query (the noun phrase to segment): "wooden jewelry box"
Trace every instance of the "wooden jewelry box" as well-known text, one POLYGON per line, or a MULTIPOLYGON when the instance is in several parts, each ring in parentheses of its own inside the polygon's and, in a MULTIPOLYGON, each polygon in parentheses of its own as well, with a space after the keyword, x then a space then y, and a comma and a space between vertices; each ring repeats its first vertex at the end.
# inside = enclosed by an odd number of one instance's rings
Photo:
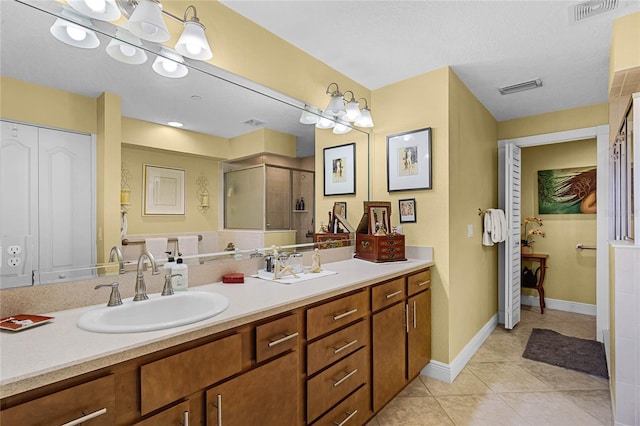
POLYGON ((356 253, 355 257, 361 259, 373 262, 385 262, 402 261, 406 260, 405 253, 405 236, 401 234, 390 232, 391 202, 386 202, 364 201, 364 213, 356 232, 356 253))

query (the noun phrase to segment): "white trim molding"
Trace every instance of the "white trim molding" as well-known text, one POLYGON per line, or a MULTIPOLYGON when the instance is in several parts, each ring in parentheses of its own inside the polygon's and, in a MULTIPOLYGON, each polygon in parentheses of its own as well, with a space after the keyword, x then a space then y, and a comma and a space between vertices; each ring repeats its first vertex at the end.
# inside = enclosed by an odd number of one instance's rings
MULTIPOLYGON (((547 309, 551 309, 594 316, 597 315, 596 305, 555 299, 545 298, 545 306, 547 309)), ((539 307, 539 296, 521 295, 521 305, 539 307)), ((601 338, 603 337, 599 336, 597 337, 601 338)))
POLYGON ((498 323, 498 314, 496 313, 480 330, 469 342, 450 364, 446 364, 439 361, 432 360, 427 366, 422 369, 421 374, 450 384, 454 381, 458 374, 462 371, 469 361, 496 327, 498 323))

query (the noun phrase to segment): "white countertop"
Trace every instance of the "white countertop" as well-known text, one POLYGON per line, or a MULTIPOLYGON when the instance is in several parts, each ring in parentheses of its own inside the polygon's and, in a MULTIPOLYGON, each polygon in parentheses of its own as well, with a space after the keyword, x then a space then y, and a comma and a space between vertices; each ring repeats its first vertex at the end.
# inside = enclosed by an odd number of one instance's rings
POLYGON ((216 292, 227 296, 231 302, 228 309, 215 317, 189 325, 163 330, 138 333, 112 334, 94 333, 79 329, 76 325, 77 320, 85 312, 105 305, 91 306, 46 314, 55 318, 52 322, 18 332, 2 331, 0 335, 0 399, 147 354, 202 337, 210 335, 366 286, 394 276, 433 266, 433 262, 421 259, 410 259, 401 262, 375 263, 355 259, 323 264, 323 269, 335 271, 337 275, 330 275, 294 284, 282 284, 245 276, 245 284, 230 284, 214 283, 194 287, 197 291, 216 292))

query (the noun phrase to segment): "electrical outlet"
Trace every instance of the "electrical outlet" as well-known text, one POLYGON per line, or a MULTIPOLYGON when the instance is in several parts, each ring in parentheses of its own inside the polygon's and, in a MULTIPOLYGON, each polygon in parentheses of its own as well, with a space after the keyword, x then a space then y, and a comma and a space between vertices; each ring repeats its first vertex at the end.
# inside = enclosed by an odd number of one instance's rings
POLYGON ((21 250, 22 252, 21 246, 15 245, 8 247, 7 252, 11 255, 17 255, 21 253, 21 250))
POLYGON ((11 267, 17 267, 20 263, 20 258, 16 257, 12 257, 7 260, 7 264, 11 267))

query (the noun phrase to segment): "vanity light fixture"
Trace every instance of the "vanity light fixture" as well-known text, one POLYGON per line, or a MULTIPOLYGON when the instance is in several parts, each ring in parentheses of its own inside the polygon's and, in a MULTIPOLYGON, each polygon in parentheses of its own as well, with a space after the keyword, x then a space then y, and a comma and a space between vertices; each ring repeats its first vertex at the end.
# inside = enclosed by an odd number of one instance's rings
POLYGON ((183 20, 184 29, 175 47, 178 52, 185 56, 193 59, 202 60, 212 59, 213 55, 206 36, 204 25, 200 23, 196 9, 193 5, 189 5, 185 11, 183 20), (188 14, 190 10, 194 13, 190 20, 187 20, 188 14))
POLYGON ((182 78, 188 74, 188 69, 184 64, 184 59, 176 52, 166 47, 162 47, 160 52, 157 56, 152 66, 153 70, 160 75, 170 78, 182 78))
POLYGON ((317 123, 315 124, 316 128, 321 129, 329 129, 334 128, 336 124, 334 118, 325 113, 323 113, 321 117, 317 123))
POLYGON ((76 12, 72 9, 68 7, 63 7, 61 14, 64 17, 56 19, 50 30, 51 34, 60 41, 72 46, 81 48, 90 49, 98 47, 100 42, 94 31, 85 28, 85 26, 91 26, 90 20, 86 17, 76 12))
POLYGON ((106 48, 106 52, 113 58, 121 62, 129 64, 142 64, 146 62, 148 58, 146 52, 140 48, 141 44, 140 39, 136 37, 124 28, 121 27, 116 30, 116 37, 110 41, 106 48))
POLYGON ((338 119, 334 127, 332 132, 335 134, 345 134, 351 131, 352 129, 348 122, 344 120, 340 119, 338 119))
POLYGON ((330 94, 331 98, 325 110, 325 112, 331 115, 336 116, 341 116, 346 114, 344 103, 344 99, 343 94, 340 92, 338 84, 334 82, 335 83, 330 83, 326 90, 326 94, 330 94), (332 84, 336 87, 335 91, 330 91, 332 84))
POLYGON ((371 112, 368 106, 367 102, 365 98, 359 98, 365 101, 365 107, 360 111, 361 115, 353 124, 359 127, 370 128, 374 126, 372 119, 371 112))
POLYGON ((305 106, 301 114, 299 121, 302 124, 316 124, 320 120, 321 110, 317 107, 305 104, 305 106))
POLYGON ((161 43, 170 40, 170 35, 162 16, 162 6, 160 2, 156 0, 139 0, 129 18, 129 30, 135 35, 144 40, 161 43))
POLYGON ((347 93, 351 93, 351 99, 347 102, 346 109, 346 119, 350 122, 354 122, 358 120, 361 116, 361 112, 359 106, 359 101, 356 100, 353 92, 349 90, 344 93, 345 97, 347 93))

